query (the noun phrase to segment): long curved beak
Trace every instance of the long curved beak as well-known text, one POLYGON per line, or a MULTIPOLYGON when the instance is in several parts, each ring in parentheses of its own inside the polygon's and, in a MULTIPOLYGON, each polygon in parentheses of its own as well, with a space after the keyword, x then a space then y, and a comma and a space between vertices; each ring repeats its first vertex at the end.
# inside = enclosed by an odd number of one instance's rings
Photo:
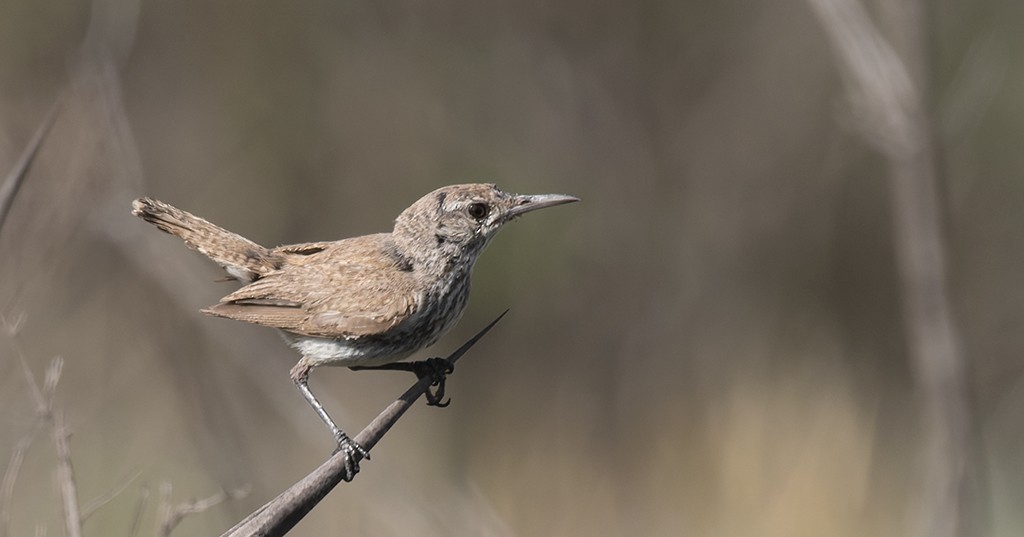
POLYGON ((541 194, 539 195, 516 195, 513 199, 512 206, 504 215, 506 220, 514 218, 526 213, 539 209, 581 201, 573 196, 557 194, 541 194))

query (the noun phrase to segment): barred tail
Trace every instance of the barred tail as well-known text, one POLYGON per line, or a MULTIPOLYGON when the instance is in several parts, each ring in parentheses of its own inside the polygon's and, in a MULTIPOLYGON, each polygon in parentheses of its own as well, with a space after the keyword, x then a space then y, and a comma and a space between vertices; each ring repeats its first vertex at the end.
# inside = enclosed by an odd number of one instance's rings
POLYGON ((132 214, 154 225, 163 231, 183 239, 187 246, 200 252, 224 268, 232 277, 245 282, 253 281, 280 267, 278 256, 266 248, 211 223, 204 219, 160 201, 149 198, 139 198, 132 203, 132 214))

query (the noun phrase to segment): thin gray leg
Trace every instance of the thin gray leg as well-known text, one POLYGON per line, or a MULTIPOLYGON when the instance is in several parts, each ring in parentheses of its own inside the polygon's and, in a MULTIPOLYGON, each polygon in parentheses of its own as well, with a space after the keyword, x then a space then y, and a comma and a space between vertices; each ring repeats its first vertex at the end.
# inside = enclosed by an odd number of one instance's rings
POLYGON ((319 401, 308 387, 308 375, 303 375, 293 381, 306 400, 329 429, 335 438, 339 450, 346 452, 346 473, 345 480, 350 481, 360 469, 354 455, 357 451, 365 459, 370 460, 369 453, 354 441, 335 424, 319 401))

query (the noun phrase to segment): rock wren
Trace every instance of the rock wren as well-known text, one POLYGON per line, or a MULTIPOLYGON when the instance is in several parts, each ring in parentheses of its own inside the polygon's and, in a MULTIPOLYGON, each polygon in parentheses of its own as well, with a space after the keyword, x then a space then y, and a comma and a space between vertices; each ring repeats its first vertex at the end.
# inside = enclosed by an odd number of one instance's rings
MULTIPOLYGON (((466 184, 443 187, 420 198, 396 218, 393 231, 328 242, 316 242, 266 248, 166 203, 148 198, 135 199, 131 213, 184 240, 186 245, 215 261, 244 286, 202 312, 210 315, 239 320, 279 329, 287 343, 302 355, 291 371, 291 379, 337 440, 338 447, 350 454, 357 449, 365 458, 369 455, 337 426, 308 387, 308 375, 313 368, 325 365, 356 367, 379 366, 400 361, 435 342, 459 320, 469 297, 471 271, 479 255, 502 226, 523 214, 538 209, 578 201, 575 197, 563 195, 520 195, 505 193, 492 184, 466 184)), ((353 461, 348 470, 350 480, 357 469, 353 461)))

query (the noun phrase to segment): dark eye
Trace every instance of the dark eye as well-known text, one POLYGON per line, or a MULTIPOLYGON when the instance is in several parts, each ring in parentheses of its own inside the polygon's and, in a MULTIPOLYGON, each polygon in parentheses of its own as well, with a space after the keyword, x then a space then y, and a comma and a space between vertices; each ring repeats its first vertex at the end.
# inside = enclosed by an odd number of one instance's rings
POLYGON ((477 202, 469 205, 467 209, 468 214, 472 217, 476 219, 481 219, 487 216, 489 210, 487 205, 485 203, 477 202))

